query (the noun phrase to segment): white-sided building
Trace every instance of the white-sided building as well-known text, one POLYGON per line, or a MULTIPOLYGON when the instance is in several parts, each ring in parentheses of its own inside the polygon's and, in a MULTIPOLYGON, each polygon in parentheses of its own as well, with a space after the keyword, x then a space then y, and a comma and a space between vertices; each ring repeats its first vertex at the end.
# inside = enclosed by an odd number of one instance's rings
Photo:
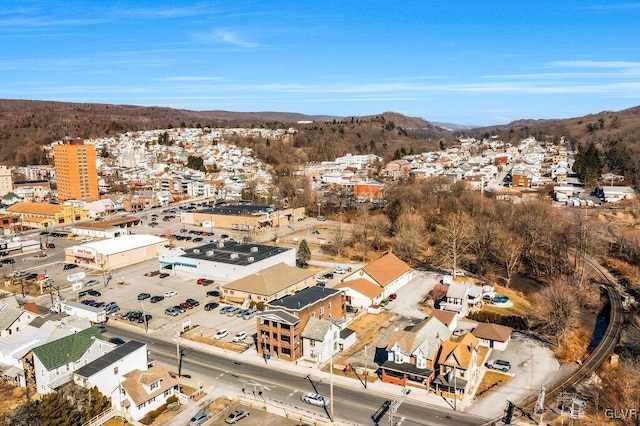
POLYGON ((187 249, 173 249, 161 253, 159 260, 161 268, 170 267, 175 273, 210 279, 226 281, 236 280, 282 263, 291 266, 295 266, 296 256, 296 250, 292 248, 271 246, 253 243, 229 242, 218 242, 187 249))
POLYGON ((132 420, 137 421, 144 417, 149 412, 156 409, 166 403, 167 398, 175 394, 178 383, 176 379, 172 378, 168 371, 161 364, 156 364, 150 368, 142 370, 138 369, 132 371, 124 375, 124 380, 121 384, 122 405, 126 410, 132 420))
POLYGON ((413 269, 408 265, 390 252, 368 264, 361 269, 352 273, 343 279, 342 282, 346 282, 359 279, 365 279, 377 285, 382 288, 382 299, 386 298, 397 291, 413 279, 413 269))
POLYGON ((33 371, 38 393, 43 394, 49 393, 71 380, 71 376, 76 370, 107 353, 113 350, 117 345, 103 340, 99 330, 95 327, 91 327, 37 347, 33 349, 33 371))
POLYGON ((164 251, 169 243, 168 239, 150 235, 134 234, 132 235, 125 235, 110 239, 85 243, 65 249, 65 261, 69 263, 76 263, 84 266, 101 270, 111 270, 158 258, 159 254, 164 251))
POLYGON ((145 371, 148 367, 147 345, 139 341, 131 340, 119 346, 112 351, 98 358, 77 370, 73 375, 73 379, 76 384, 84 388, 89 389, 96 387, 104 395, 111 399, 112 406, 118 410, 122 410, 124 399, 121 383, 125 380, 125 375, 135 370, 145 371))
POLYGON ((18 303, 14 296, 12 296, 4 299, 0 300, 0 338, 2 338, 20 331, 20 330, 25 328, 37 315, 29 310, 25 310, 20 308, 18 303))
POLYGON ((338 346, 340 334, 340 328, 332 321, 328 319, 322 319, 311 317, 307 323, 301 334, 303 349, 302 356, 321 364, 330 360, 331 356, 338 352, 338 346))

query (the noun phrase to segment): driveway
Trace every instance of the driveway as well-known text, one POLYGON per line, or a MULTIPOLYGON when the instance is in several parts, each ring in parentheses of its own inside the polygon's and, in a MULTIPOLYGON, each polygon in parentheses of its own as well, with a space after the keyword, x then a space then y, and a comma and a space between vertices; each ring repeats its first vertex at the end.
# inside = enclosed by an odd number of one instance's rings
POLYGON ((466 411, 473 414, 489 418, 498 416, 503 413, 507 400, 517 403, 532 393, 538 393, 544 383, 548 383, 553 376, 561 373, 560 365, 547 345, 537 340, 520 333, 514 332, 510 343, 505 351, 493 350, 487 360, 503 359, 509 361, 512 367, 509 374, 514 376, 509 381, 470 406, 466 411))
POLYGON ((427 295, 434 287, 438 282, 438 278, 441 274, 435 272, 425 271, 420 271, 416 270, 414 279, 397 291, 397 298, 388 304, 386 308, 405 317, 421 319, 425 318, 426 314, 419 309, 420 305, 427 295))

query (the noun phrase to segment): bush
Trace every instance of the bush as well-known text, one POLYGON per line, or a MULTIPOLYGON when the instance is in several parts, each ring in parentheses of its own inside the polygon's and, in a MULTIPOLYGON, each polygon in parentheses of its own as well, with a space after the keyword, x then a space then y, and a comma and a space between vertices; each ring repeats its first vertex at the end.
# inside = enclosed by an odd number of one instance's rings
POLYGON ((173 403, 178 402, 178 399, 174 394, 166 399, 166 403, 169 404, 173 403))
POLYGON ((504 315, 494 312, 479 311, 477 312, 472 312, 467 316, 471 319, 480 322, 486 322, 493 323, 509 327, 515 330, 524 331, 529 330, 529 324, 527 319, 523 317, 515 315, 504 315))
POLYGON ((156 409, 151 411, 143 418, 140 421, 142 424, 149 425, 153 423, 157 417, 167 411, 167 404, 165 403, 156 409))

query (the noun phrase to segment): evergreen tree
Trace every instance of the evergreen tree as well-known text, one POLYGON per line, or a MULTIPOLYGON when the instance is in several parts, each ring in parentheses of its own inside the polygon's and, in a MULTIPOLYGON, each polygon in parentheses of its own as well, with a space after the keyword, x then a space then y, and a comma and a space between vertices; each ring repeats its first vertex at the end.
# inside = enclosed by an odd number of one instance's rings
POLYGON ((296 257, 298 265, 302 267, 308 266, 308 263, 311 258, 311 251, 305 238, 300 243, 298 249, 296 257))
POLYGON ((576 156, 575 162, 573 166, 573 169, 584 183, 587 186, 599 178, 602 172, 602 162, 599 150, 592 141, 585 150, 580 149, 576 156))

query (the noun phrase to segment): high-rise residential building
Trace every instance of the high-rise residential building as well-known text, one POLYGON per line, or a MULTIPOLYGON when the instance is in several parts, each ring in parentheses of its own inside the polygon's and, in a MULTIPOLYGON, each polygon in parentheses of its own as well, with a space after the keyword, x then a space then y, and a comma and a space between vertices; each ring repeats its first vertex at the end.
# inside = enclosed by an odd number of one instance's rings
POLYGON ((72 199, 76 200, 91 201, 99 200, 95 147, 84 143, 83 139, 66 139, 61 144, 53 146, 54 160, 54 166, 56 174, 58 197, 59 202, 72 199))
POLYGON ((1 197, 13 191, 13 183, 11 170, 5 166, 0 166, 0 197, 1 197))

